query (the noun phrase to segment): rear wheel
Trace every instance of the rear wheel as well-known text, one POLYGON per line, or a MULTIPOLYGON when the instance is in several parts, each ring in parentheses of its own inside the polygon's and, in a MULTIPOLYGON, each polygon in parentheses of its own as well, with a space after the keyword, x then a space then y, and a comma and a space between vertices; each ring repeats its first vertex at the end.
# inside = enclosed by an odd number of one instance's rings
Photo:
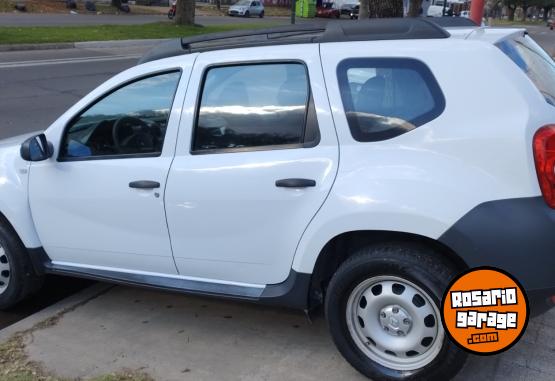
POLYGON ((264 16, 264 11, 261 11, 261 13, 259 15, 260 18, 263 18, 264 16))
POLYGON ((31 294, 37 291, 42 284, 43 279, 35 274, 31 264, 26 250, 14 231, 10 228, 0 223, 0 310, 8 309, 31 294))
POLYGON ((364 248, 343 263, 332 278, 326 296, 326 316, 332 336, 339 350, 351 365, 369 378, 383 380, 445 380, 455 375, 464 363, 467 355, 447 339, 441 322, 440 303, 443 292, 456 273, 452 266, 424 247, 391 244, 364 248))

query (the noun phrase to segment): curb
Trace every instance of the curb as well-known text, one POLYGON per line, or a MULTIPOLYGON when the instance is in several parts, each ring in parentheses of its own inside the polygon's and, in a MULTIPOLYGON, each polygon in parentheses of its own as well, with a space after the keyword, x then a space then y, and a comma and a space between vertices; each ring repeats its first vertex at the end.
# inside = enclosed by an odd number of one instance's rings
POLYGON ((0 45, 0 52, 13 51, 18 51, 39 50, 64 49, 72 48, 76 47, 74 43, 43 43, 41 44, 10 44, 0 45))
POLYGON ((60 301, 5 328, 0 331, 0 343, 4 342, 10 339, 14 334, 31 329, 37 324, 48 319, 68 312, 76 308, 105 293, 115 286, 111 284, 103 283, 98 283, 60 301))
POLYGON ((0 45, 0 52, 15 51, 45 50, 60 49, 66 49, 79 48, 83 49, 108 48, 141 47, 145 46, 146 47, 153 46, 161 42, 167 41, 170 39, 137 39, 133 40, 120 40, 98 41, 77 42, 59 43, 48 43, 26 44, 6 44, 0 45))

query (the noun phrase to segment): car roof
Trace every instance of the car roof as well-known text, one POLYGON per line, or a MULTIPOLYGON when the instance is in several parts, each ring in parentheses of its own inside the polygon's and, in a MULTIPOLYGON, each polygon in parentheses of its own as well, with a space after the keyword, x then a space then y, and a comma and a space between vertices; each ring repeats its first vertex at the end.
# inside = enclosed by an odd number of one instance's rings
POLYGON ((308 43, 389 40, 426 39, 436 39, 449 38, 450 34, 438 23, 427 18, 393 18, 389 19, 373 19, 353 21, 349 23, 334 21, 329 22, 325 25, 317 24, 307 24, 283 26, 266 29, 248 30, 208 34, 173 40, 156 47, 141 58, 139 64, 169 57, 198 52, 246 47, 308 43))

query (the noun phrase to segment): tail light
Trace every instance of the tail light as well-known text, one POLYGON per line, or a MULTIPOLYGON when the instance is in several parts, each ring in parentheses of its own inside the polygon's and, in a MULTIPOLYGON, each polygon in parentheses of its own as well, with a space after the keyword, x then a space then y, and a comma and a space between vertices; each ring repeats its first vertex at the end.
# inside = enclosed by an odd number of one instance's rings
POLYGON ((555 125, 548 125, 541 128, 535 133, 533 141, 534 159, 540 187, 544 198, 546 202, 550 207, 555 209, 555 125))

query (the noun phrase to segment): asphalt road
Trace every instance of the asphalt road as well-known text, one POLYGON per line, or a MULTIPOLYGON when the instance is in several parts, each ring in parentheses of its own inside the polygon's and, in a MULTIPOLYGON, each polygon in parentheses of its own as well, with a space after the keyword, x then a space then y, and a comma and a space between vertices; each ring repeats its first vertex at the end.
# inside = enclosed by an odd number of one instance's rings
POLYGON ((0 139, 27 132, 45 129, 68 108, 93 89, 110 77, 134 65, 142 52, 138 50, 102 50, 69 49, 63 50, 16 52, 4 52, 0 54, 0 139))

